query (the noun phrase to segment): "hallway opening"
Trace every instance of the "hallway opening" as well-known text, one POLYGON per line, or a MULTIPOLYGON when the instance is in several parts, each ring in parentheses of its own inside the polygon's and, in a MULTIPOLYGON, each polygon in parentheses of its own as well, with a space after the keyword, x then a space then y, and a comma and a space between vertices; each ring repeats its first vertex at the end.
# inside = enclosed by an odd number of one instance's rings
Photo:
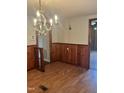
POLYGON ((89 39, 90 53, 90 69, 95 69, 96 71, 97 67, 97 19, 96 18, 94 19, 90 19, 89 24, 89 39))

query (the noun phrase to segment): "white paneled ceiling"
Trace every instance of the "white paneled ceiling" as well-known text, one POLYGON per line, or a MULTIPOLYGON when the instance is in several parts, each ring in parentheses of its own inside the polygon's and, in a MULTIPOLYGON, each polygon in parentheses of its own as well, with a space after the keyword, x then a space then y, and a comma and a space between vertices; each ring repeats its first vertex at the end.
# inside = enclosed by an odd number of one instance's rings
MULTIPOLYGON (((81 15, 85 15, 96 14, 97 12, 97 0, 41 0, 41 2, 43 6, 46 9, 50 11, 52 11, 52 13, 56 13, 60 15, 65 17, 69 17, 81 15)), ((28 8, 27 6, 28 15, 30 16, 34 16, 35 12, 38 8, 38 1, 40 0, 27 0, 28 8)))

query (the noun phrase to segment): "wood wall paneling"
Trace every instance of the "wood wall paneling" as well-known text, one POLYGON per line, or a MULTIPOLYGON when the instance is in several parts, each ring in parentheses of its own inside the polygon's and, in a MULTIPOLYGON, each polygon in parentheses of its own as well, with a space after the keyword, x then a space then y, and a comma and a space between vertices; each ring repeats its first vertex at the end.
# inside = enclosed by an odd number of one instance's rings
POLYGON ((88 46, 79 45, 78 48, 77 59, 78 65, 84 68, 89 69, 89 59, 88 50, 88 46))
POLYGON ((88 49, 88 45, 74 44, 60 43, 52 43, 52 61, 54 62, 59 61, 71 64, 77 65, 87 69, 89 68, 89 64, 88 49))
POLYGON ((77 46, 75 46, 67 44, 59 44, 60 50, 60 61, 72 64, 76 64, 77 62, 77 58, 76 60, 77 56, 76 58, 77 50, 77 46))
POLYGON ((51 50, 52 54, 51 52, 52 58, 52 62, 55 62, 60 60, 60 49, 59 44, 52 44, 52 52, 51 50))
POLYGON ((36 45, 28 45, 27 48, 27 70, 33 69, 35 66, 35 62, 34 51, 34 47, 36 47, 36 45))
POLYGON ((65 62, 69 63, 68 62, 68 54, 67 47, 69 46, 60 44, 60 61, 65 62))

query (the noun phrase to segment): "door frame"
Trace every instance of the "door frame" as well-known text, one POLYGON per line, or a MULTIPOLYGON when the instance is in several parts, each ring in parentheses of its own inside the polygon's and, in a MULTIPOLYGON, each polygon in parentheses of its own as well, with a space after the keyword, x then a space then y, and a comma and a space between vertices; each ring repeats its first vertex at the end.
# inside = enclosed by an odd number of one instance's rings
POLYGON ((90 21, 97 20, 97 18, 92 18, 90 19, 89 20, 89 24, 88 29, 89 27, 88 34, 88 57, 89 67, 87 68, 90 68, 90 54, 91 46, 90 42, 91 38, 91 34, 92 28, 90 24, 92 22, 90 21))
POLYGON ((49 33, 49 44, 50 56, 50 63, 52 63, 52 29, 49 33))

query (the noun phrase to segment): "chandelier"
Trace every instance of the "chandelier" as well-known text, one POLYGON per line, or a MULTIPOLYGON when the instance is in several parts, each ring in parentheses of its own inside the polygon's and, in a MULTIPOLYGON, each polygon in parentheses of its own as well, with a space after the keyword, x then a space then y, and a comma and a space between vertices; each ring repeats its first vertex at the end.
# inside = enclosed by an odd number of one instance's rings
POLYGON ((36 31, 41 35, 45 35, 43 36, 47 35, 48 32, 52 30, 53 26, 53 23, 58 24, 58 17, 55 13, 54 18, 47 18, 45 14, 45 10, 43 10, 43 8, 41 6, 41 0, 39 0, 39 8, 36 12, 36 16, 33 21, 34 21, 34 26, 33 24, 34 31, 36 31))

